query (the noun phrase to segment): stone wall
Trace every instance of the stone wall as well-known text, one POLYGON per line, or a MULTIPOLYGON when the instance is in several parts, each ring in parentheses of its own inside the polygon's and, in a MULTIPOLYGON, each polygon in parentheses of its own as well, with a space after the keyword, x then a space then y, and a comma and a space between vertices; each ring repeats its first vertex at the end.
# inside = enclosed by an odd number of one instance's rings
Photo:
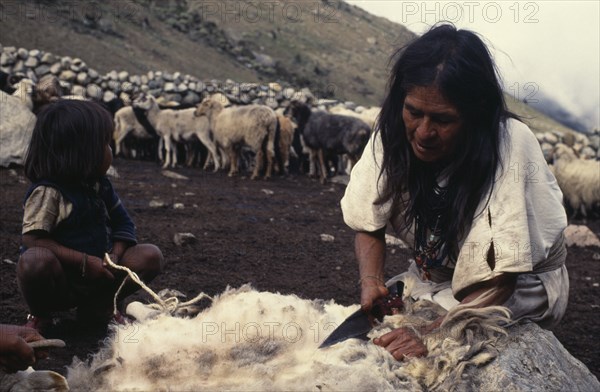
MULTIPOLYGON (((205 97, 218 92, 225 94, 232 104, 263 104, 275 109, 286 107, 291 100, 297 99, 322 109, 341 104, 348 109, 360 112, 363 108, 351 102, 341 102, 331 99, 323 99, 306 88, 300 89, 274 82, 266 84, 252 83, 240 83, 229 79, 224 81, 214 80, 202 80, 197 77, 177 72, 150 71, 141 75, 132 75, 125 71, 113 70, 103 75, 89 66, 80 58, 62 57, 38 49, 28 50, 23 48, 5 47, 0 44, 0 69, 8 74, 29 78, 36 82, 42 77, 49 74, 58 76, 65 95, 77 95, 107 102, 119 96, 127 103, 141 93, 149 93, 158 98, 159 103, 195 105, 205 97)), ((591 136, 580 134, 567 134, 557 131, 536 134, 546 159, 551 162, 553 146, 560 142, 569 145, 583 158, 600 159, 600 131, 596 130, 591 136)))

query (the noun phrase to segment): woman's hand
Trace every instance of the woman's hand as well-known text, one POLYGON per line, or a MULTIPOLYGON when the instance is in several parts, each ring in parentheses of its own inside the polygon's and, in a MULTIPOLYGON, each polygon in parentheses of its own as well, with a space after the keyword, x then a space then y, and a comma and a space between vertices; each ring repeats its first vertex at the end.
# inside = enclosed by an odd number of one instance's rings
POLYGON ((374 301, 377 299, 388 295, 388 289, 381 283, 377 281, 371 282, 365 279, 361 283, 361 307, 365 312, 369 313, 372 308, 374 301))
POLYGON ((409 328, 402 327, 394 330, 380 337, 373 340, 374 344, 378 345, 386 349, 397 360, 403 360, 408 357, 421 357, 427 355, 428 351, 421 339, 409 328))
POLYGON ((87 263, 85 269, 85 278, 92 280, 114 280, 114 276, 112 272, 108 269, 103 259, 94 256, 88 255, 87 258, 87 263))

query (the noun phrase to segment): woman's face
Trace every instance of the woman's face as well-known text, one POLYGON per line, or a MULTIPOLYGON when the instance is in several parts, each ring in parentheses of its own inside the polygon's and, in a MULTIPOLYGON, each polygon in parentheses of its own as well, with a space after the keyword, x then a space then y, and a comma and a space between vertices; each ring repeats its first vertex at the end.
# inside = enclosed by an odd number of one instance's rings
POLYGON ((408 140, 416 157, 425 162, 436 162, 448 157, 454 152, 463 126, 463 121, 456 106, 446 100, 435 86, 415 87, 408 91, 403 106, 402 115, 406 130, 408 140))

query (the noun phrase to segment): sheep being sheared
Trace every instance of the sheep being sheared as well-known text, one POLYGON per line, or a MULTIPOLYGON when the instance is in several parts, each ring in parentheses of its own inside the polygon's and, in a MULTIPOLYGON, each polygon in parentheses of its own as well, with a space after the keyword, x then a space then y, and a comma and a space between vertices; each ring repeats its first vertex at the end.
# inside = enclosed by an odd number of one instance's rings
MULTIPOLYGON (((257 291, 246 285, 238 289, 229 289, 214 300, 211 306, 192 318, 173 317, 168 312, 148 311, 139 303, 126 311, 141 319, 132 325, 113 326, 113 335, 105 341, 106 346, 86 364, 76 359, 67 372, 71 389, 100 390, 393 390, 446 390, 467 385, 468 379, 461 373, 469 365, 476 367, 492 360, 496 354, 492 344, 504 331, 497 325, 508 320, 505 308, 470 309, 448 321, 435 337, 424 339, 430 354, 423 358, 411 358, 404 362, 397 361, 385 350, 369 341, 350 339, 324 349, 318 349, 319 345, 343 320, 357 309, 358 305, 346 307, 330 301, 302 299, 296 296, 257 291)), ((443 309, 430 302, 407 303, 405 313, 385 318, 383 324, 375 328, 368 337, 373 338, 401 325, 421 324, 444 313, 443 309)))

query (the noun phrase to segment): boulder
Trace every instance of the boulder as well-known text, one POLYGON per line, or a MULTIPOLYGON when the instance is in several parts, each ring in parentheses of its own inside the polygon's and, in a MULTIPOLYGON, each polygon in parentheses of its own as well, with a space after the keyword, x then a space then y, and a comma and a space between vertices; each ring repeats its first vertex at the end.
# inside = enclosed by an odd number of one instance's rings
POLYGON ((0 166, 7 167, 11 164, 23 165, 25 156, 31 137, 32 132, 36 119, 35 115, 17 98, 0 91, 0 166))
POLYGON ((584 364, 569 354, 552 332, 543 329, 533 323, 516 325, 509 330, 509 337, 496 344, 499 351, 497 357, 488 365, 475 371, 470 371, 469 390, 478 391, 593 391, 600 391, 600 383, 584 364))
POLYGON ((182 246, 192 244, 196 242, 197 242, 197 238, 191 233, 176 233, 173 238, 173 242, 178 246, 182 246))
POLYGON ((596 235, 585 225, 569 225, 564 231, 566 245, 569 246, 580 246, 578 247, 595 246, 600 247, 600 241, 596 235))

